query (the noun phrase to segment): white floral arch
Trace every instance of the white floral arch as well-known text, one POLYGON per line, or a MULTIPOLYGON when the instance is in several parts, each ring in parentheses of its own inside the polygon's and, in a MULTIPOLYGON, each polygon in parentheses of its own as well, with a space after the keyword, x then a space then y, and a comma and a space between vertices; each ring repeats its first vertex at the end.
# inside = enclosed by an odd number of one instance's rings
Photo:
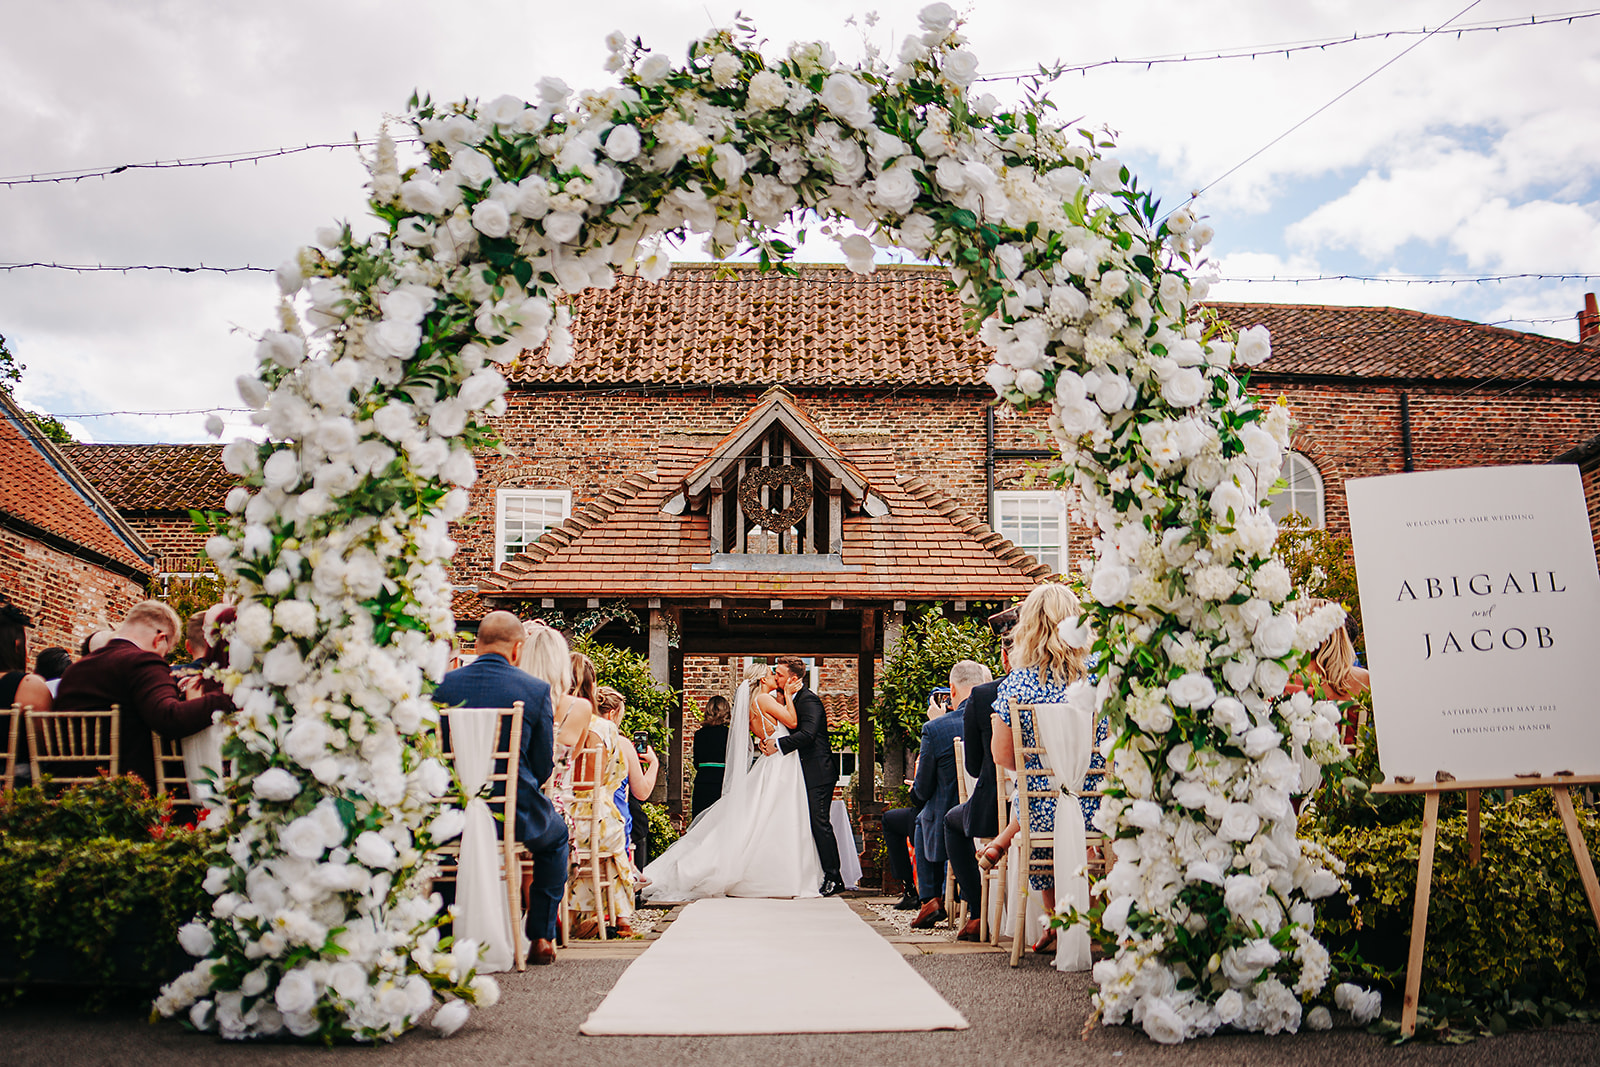
POLYGON ((629 272, 657 280, 671 268, 657 241, 666 233, 706 233, 714 251, 751 246, 767 266, 792 252, 771 230, 801 209, 870 231, 841 241, 853 269, 870 272, 876 243, 943 262, 996 358, 986 377, 1007 404, 1050 404, 1060 483, 1072 485, 1096 537, 1079 642, 1093 640, 1105 665, 1099 687, 1075 695, 1112 718, 1111 775, 1100 817, 1119 857, 1090 922, 1119 948, 1095 969, 1097 1009, 1105 1023, 1136 1022, 1161 1042, 1205 1034, 1224 1024, 1271 1032, 1299 1027, 1304 1005, 1325 994, 1330 958, 1314 936, 1314 901, 1339 887, 1338 862, 1297 837, 1290 797, 1320 765, 1341 757, 1334 706, 1282 695, 1291 671, 1342 619, 1336 607, 1295 622, 1289 573, 1272 555, 1276 528, 1261 504, 1278 475, 1290 421, 1283 405, 1261 409, 1229 368, 1267 357, 1264 329, 1235 337, 1205 323, 1196 306, 1207 285, 1192 275, 1210 232, 1183 208, 1164 219, 1102 140, 1053 125, 1044 99, 1012 112, 968 95, 977 67, 948 4, 934 3, 893 63, 843 67, 824 43, 796 44, 777 60, 759 54, 748 26, 695 41, 682 68, 615 33, 608 41, 620 87, 574 95, 556 79, 539 82, 539 100, 412 106, 427 162, 402 174, 387 134, 371 159, 371 209, 385 225, 370 241, 333 229, 280 270, 280 325, 260 340, 258 373, 239 382, 268 442, 234 441, 224 461, 244 482, 227 500, 233 522, 208 548, 242 599, 232 644, 231 788, 226 861, 211 869, 212 916, 185 929, 185 946, 203 959, 164 991, 157 1008, 233 1038, 279 1033, 389 1040, 437 1005, 446 1031, 498 994, 467 945, 439 952, 436 909, 422 877, 427 849, 458 829, 439 803, 447 777, 428 749, 429 683, 442 675, 449 647, 448 522, 464 513, 488 419, 504 411, 501 365, 545 344, 557 365, 574 355, 565 297, 629 272))

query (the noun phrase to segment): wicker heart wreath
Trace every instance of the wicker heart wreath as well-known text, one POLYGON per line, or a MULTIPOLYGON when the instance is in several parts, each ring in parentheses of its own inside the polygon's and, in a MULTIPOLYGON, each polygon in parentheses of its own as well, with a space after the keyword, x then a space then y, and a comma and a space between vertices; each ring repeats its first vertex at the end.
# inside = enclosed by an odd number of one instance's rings
POLYGON ((756 466, 746 471, 741 481, 738 496, 740 508, 747 519, 767 531, 777 531, 790 529, 811 510, 813 483, 803 469, 792 465, 756 466), (761 490, 768 487, 778 489, 789 487, 792 491, 791 504, 778 512, 761 503, 761 490))
MULTIPOLYGON (((839 242, 851 269, 869 274, 879 244, 944 264, 995 360, 985 377, 1005 404, 1046 406, 1060 461, 1053 472, 1095 539, 1083 616, 1061 630, 1099 655, 1100 686, 1075 689, 1072 700, 1111 721, 1110 770, 1097 820, 1118 856, 1097 905, 1065 916, 1116 950, 1094 968, 1100 1019, 1139 1024, 1157 1041, 1178 1041, 1228 1025, 1271 1033, 1300 1026, 1303 1005, 1328 997, 1332 964, 1315 935, 1315 902, 1340 888, 1339 861, 1299 837, 1290 800, 1323 765, 1341 758, 1335 705, 1284 692, 1291 674, 1343 618, 1336 604, 1297 621, 1264 498, 1278 478, 1290 425, 1286 406, 1258 404, 1230 369, 1266 359, 1270 342, 1260 326, 1236 335, 1203 312, 1206 227, 1185 206, 1164 215, 1097 134, 1054 125, 1052 103, 1033 93, 1015 110, 968 93, 978 67, 949 4, 933 3, 894 55, 850 67, 819 41, 767 57, 747 24, 695 40, 683 66, 617 33, 608 40, 620 85, 576 94, 556 78, 539 81, 535 99, 411 103, 418 154, 406 163, 386 131, 368 162, 374 234, 336 226, 278 270, 282 306, 239 390, 266 437, 227 445, 229 526, 207 544, 239 605, 225 682, 238 709, 226 722, 227 804, 207 821, 229 837, 204 882, 214 904, 179 939, 200 962, 164 989, 156 1007, 223 1035, 390 1040, 429 1014, 445 1033, 499 995, 492 979, 475 976, 476 945, 441 941, 439 905, 429 894, 429 856, 462 829, 434 740, 431 692, 449 660, 451 522, 461 517, 507 383, 496 366, 540 350, 556 366, 572 361, 571 299, 626 272, 654 282, 671 269, 660 241, 702 233, 718 256, 739 249, 780 270, 793 250, 774 230, 805 211, 865 229, 839 242)), ((766 528, 786 528, 811 505, 809 479, 774 466, 747 475, 739 503, 766 528), (797 489, 794 506, 772 514, 754 498, 762 483, 797 489)))

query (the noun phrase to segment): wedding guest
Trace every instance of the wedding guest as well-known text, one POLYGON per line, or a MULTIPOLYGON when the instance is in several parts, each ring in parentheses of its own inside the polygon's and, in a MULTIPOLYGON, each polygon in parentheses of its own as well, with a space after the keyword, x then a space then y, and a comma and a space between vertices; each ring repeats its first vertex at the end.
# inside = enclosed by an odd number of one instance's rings
MULTIPOLYGON (((573 848, 580 850, 594 849, 594 862, 601 864, 614 884, 610 911, 605 901, 595 899, 592 883, 574 872, 571 888, 572 907, 583 916, 574 933, 579 937, 597 936, 601 923, 614 927, 621 936, 630 936, 637 877, 629 857, 630 842, 618 793, 631 787, 637 753, 630 764, 631 745, 621 735, 615 722, 620 721, 624 705, 620 693, 604 685, 597 690, 597 714, 592 718, 580 758, 579 787, 575 792, 569 817, 573 827, 573 848)), ((649 784, 653 790, 654 766, 649 784)))
MULTIPOLYGON (((641 871, 648 862, 648 820, 642 804, 654 790, 659 771, 659 758, 652 748, 648 747, 641 753, 631 738, 622 737, 624 755, 629 765, 629 777, 626 789, 619 788, 614 798, 623 814, 630 845, 630 856, 635 862, 635 868, 641 871), (646 760, 648 767, 640 762, 642 755, 646 760)), ((605 713, 617 728, 620 736, 625 710, 625 699, 617 692, 614 703, 603 698, 609 709, 605 713)))
MULTIPOLYGON (((999 831, 997 776, 992 754, 993 719, 992 709, 999 688, 1007 676, 974 686, 965 704, 963 723, 965 771, 976 779, 967 802, 950 808, 944 826, 947 856, 963 899, 968 901, 973 913, 958 935, 958 940, 977 941, 981 920, 975 913, 981 900, 982 874, 975 852, 975 838, 993 838, 999 831)), ((1009 671, 1010 633, 1017 624, 1018 608, 1014 606, 989 616, 988 625, 1001 640, 1002 665, 1009 671)))
POLYGON ((105 645, 79 659, 63 673, 54 706, 62 710, 101 710, 119 706, 119 761, 122 772, 136 775, 155 788, 153 734, 179 740, 212 725, 215 713, 233 708, 230 699, 221 692, 202 693, 197 677, 176 681, 165 659, 180 638, 180 621, 176 613, 162 601, 148 600, 133 607, 105 645))
POLYGON ((53 698, 58 688, 61 676, 69 665, 73 662, 70 653, 65 649, 58 647, 51 647, 41 651, 35 659, 35 673, 44 680, 53 698))
POLYGON ((113 637, 115 631, 108 629, 96 629, 87 634, 80 644, 79 657, 81 658, 104 647, 113 637))
POLYGON ((553 772, 554 716, 550 684, 517 668, 526 638, 521 621, 509 612, 497 611, 486 614, 478 629, 477 656, 472 663, 447 673, 432 696, 439 705, 462 707, 508 707, 521 700, 524 710, 520 748, 516 820, 517 836, 533 857, 533 875, 528 892, 526 930, 531 943, 530 962, 540 966, 554 963, 560 903, 567 878, 569 840, 567 826, 542 788, 553 772))
POLYGON ((695 772, 692 789, 691 820, 721 797, 724 776, 726 751, 731 710, 727 698, 719 694, 711 696, 707 702, 699 729, 695 732, 693 748, 695 772))
POLYGON ((175 671, 191 671, 198 672, 204 668, 204 662, 211 649, 206 637, 206 610, 192 612, 184 624, 184 644, 189 657, 189 662, 173 666, 175 671))
MULTIPOLYGON (((1079 601, 1064 584, 1048 583, 1036 587, 1023 602, 1012 638, 1012 671, 998 689, 994 703, 992 753, 996 766, 1018 771, 1011 729, 1012 715, 1018 713, 1023 745, 1036 746, 1032 715, 1015 710, 1022 705, 1065 702, 1069 686, 1086 675, 1084 650, 1070 647, 1058 631, 1061 622, 1080 613, 1079 601)), ((1054 797, 1038 799, 1030 821, 1031 832, 1053 834, 1056 812, 1054 797)), ((1044 910, 1050 915, 1055 911, 1055 887, 1052 873, 1030 874, 1029 886, 1040 893, 1044 910)), ((1022 769, 1032 790, 1049 789, 1049 775, 1026 775, 1027 770, 1043 770, 1043 762, 1037 755, 1029 755, 1022 769)), ((1096 749, 1090 768, 1103 768, 1105 762, 1098 752, 1098 743, 1103 740, 1108 726, 1103 719, 1097 724, 1096 749)), ((1048 928, 1032 948, 1041 954, 1054 946, 1057 931, 1048 928)), ((1086 827, 1098 806, 1098 797, 1079 800, 1086 827)), ((1033 849, 1033 859, 1050 859, 1050 849, 1033 849)), ((1079 791, 1091 787, 1080 782, 1079 791)))
POLYGON ((12 602, 0 602, 0 672, 0 707, 9 708, 15 705, 49 711, 52 705, 52 695, 43 676, 27 671, 27 628, 32 626, 31 619, 12 602))
POLYGON ((891 865, 905 884, 910 885, 912 872, 905 842, 911 840, 915 853, 915 888, 919 910, 910 927, 927 930, 947 918, 943 900, 947 849, 944 831, 945 820, 958 795, 958 775, 964 772, 955 762, 954 741, 964 736, 964 707, 975 685, 993 680, 989 669, 977 661, 963 660, 953 666, 948 677, 952 709, 927 723, 923 729, 911 795, 912 807, 887 811, 883 817, 885 840, 891 865))
MULTIPOLYGON (((1309 691, 1315 696, 1342 702, 1352 700, 1371 690, 1370 674, 1356 663, 1356 655, 1348 624, 1334 630, 1315 651, 1309 661, 1291 680, 1286 692, 1309 691)), ((1303 620, 1319 608, 1332 602, 1326 599, 1317 598, 1293 602, 1290 607, 1297 619, 1303 620)), ((1344 742, 1351 745, 1356 741, 1356 722, 1347 720, 1344 727, 1344 742)), ((1346 623, 1350 624, 1352 616, 1346 615, 1346 623)))
MULTIPOLYGON (((553 771, 544 788, 558 811, 564 816, 571 799, 573 774, 572 753, 581 743, 588 728, 593 709, 591 699, 573 694, 573 656, 563 634, 541 621, 535 620, 524 624, 525 637, 520 665, 525 672, 546 682, 550 687, 554 702, 553 771)), ((592 666, 589 680, 592 687, 592 666)))

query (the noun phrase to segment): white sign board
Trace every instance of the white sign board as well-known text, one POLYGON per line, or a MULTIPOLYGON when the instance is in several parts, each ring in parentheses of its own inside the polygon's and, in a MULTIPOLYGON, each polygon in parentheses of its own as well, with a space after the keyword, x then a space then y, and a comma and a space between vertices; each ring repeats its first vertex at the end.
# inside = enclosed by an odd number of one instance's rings
POLYGON ((1600 773, 1600 581, 1579 469, 1564 465, 1454 469, 1346 481, 1381 767, 1387 777, 1432 781, 1441 769, 1462 781, 1535 773, 1600 773))

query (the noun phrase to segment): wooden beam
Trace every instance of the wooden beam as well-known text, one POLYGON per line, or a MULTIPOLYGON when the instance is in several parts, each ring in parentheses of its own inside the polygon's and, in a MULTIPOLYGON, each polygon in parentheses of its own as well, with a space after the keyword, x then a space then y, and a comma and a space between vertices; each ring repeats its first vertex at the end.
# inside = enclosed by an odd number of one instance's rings
POLYGON ((1545 788, 1600 783, 1600 775, 1554 775, 1550 776, 1518 777, 1463 781, 1449 780, 1438 782, 1405 782, 1401 781, 1380 783, 1372 786, 1370 792, 1381 794, 1437 793, 1464 790, 1545 788))
POLYGON ((859 652, 859 638, 853 633, 818 633, 812 630, 764 632, 759 631, 718 633, 687 631, 681 637, 682 652, 687 655, 752 655, 791 654, 801 656, 849 656, 859 652))
POLYGON ((649 610, 648 635, 648 656, 652 678, 659 683, 670 685, 669 674, 669 649, 667 623, 667 613, 661 609, 657 608, 649 610))
POLYGON ((669 710, 667 724, 671 734, 667 772, 666 797, 669 813, 674 816, 681 815, 683 810, 683 791, 685 747, 684 743, 683 672, 683 656, 682 649, 669 649, 668 662, 668 679, 670 687, 679 693, 669 710))
POLYGON ((1414 1036, 1418 1012, 1420 987, 1438 817, 1440 794, 1437 790, 1426 793, 1420 846, 1418 876, 1410 934, 1406 980, 1400 1031, 1407 1037, 1414 1036))
POLYGON ((857 798, 856 809, 863 824, 870 817, 875 799, 876 760, 873 721, 870 709, 875 692, 874 657, 876 646, 876 613, 871 610, 863 610, 858 645, 858 749, 857 798))

